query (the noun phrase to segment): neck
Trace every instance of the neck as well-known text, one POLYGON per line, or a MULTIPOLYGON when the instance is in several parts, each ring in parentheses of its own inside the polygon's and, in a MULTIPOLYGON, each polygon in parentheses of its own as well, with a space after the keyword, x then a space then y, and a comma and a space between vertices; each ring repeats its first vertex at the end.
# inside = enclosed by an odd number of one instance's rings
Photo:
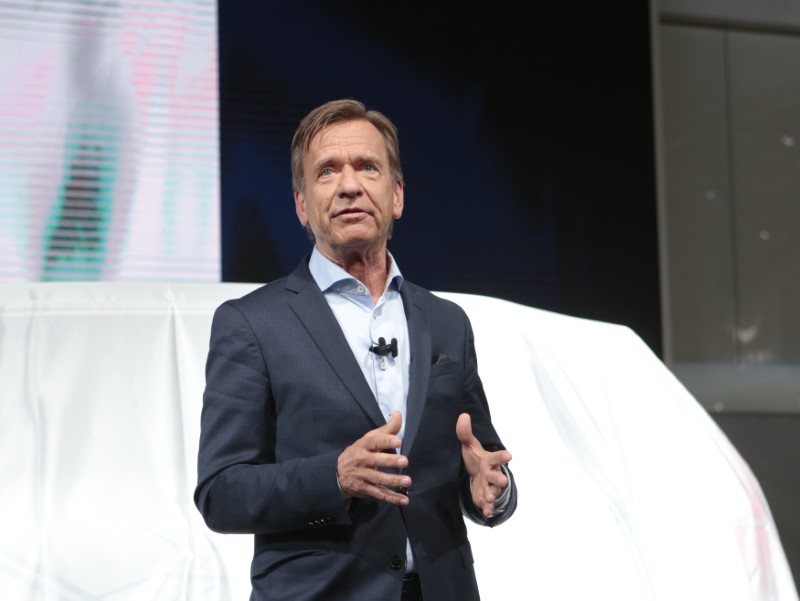
POLYGON ((323 249, 318 246, 318 250, 327 258, 364 284, 369 290, 374 302, 382 295, 385 289, 391 264, 385 244, 380 250, 370 253, 351 253, 340 256, 331 256, 323 249))

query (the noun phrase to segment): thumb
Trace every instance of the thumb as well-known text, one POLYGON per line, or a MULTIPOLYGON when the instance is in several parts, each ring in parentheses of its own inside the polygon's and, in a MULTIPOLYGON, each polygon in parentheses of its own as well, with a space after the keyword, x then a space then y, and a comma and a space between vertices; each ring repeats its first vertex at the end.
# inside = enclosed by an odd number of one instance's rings
POLYGON ((392 434, 396 434, 400 431, 402 424, 402 413, 399 411, 394 411, 390 419, 383 428, 387 433, 392 434))
POLYGON ((471 426, 471 416, 467 413, 463 413, 459 415, 456 426, 456 433, 458 438, 461 443, 467 445, 471 444, 474 439, 471 426))

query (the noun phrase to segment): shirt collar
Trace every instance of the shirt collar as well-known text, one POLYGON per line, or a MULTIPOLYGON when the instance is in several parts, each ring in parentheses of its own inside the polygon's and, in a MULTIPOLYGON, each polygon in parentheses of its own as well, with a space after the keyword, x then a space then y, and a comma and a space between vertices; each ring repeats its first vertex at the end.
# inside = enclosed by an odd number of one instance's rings
MULTIPOLYGON (((314 245, 309 263, 309 269, 311 274, 321 291, 325 292, 337 288, 337 284, 344 282, 358 282, 358 280, 327 258, 314 245)), ((387 281, 387 290, 393 287, 399 291, 403 282, 403 277, 395 260, 391 253, 387 250, 388 258, 390 262, 390 269, 387 281)))

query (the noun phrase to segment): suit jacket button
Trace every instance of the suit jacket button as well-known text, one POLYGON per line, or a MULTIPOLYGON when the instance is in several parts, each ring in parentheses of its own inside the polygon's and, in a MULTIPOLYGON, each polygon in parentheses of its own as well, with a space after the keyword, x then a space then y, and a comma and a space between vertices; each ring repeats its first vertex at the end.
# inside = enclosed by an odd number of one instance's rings
POLYGON ((399 555, 392 555, 390 562, 390 567, 394 570, 398 570, 402 568, 404 564, 403 558, 399 555))

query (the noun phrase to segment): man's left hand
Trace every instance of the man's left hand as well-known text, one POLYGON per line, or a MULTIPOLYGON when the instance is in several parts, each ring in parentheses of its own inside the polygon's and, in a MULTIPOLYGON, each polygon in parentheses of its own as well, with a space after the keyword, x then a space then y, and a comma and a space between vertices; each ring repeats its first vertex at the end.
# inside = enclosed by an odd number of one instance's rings
POLYGON ((471 479, 472 500, 486 518, 492 515, 496 499, 499 498, 509 483, 500 466, 510 462, 512 457, 510 451, 502 450, 492 452, 485 450, 481 444, 472 432, 470 414, 462 413, 457 420, 456 429, 457 436, 462 446, 462 458, 471 479))

